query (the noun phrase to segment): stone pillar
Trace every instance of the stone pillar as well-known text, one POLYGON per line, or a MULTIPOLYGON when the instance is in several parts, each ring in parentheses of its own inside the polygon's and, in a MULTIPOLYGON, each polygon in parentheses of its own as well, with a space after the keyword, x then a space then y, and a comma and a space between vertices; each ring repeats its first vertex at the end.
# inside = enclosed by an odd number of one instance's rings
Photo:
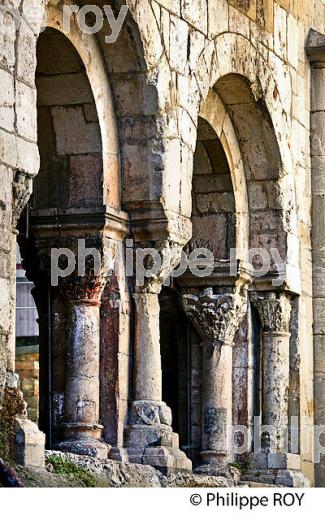
POLYGON ((274 431, 273 439, 267 435, 262 442, 264 450, 270 453, 277 453, 286 449, 288 430, 288 408, 289 374, 290 325, 291 307, 290 297, 284 293, 269 292, 264 294, 255 294, 252 299, 258 311, 261 320, 263 337, 262 358, 262 400, 263 404, 262 413, 262 419, 263 425, 271 427, 274 431))
POLYGON ((143 285, 136 284, 136 289, 134 294, 135 308, 135 330, 133 388, 133 400, 130 413, 129 425, 126 431, 126 442, 124 450, 119 448, 112 451, 114 458, 135 463, 141 463, 151 465, 165 472, 172 470, 192 470, 192 463, 179 448, 179 441, 178 436, 172 429, 172 411, 162 400, 162 384, 159 317, 160 311, 158 298, 163 282, 179 261, 181 248, 178 244, 174 244, 164 241, 162 245, 156 244, 155 250, 160 252, 162 262, 161 267, 155 275, 146 279, 143 285))
MULTIPOLYGON (((315 425, 325 425, 325 366, 324 362, 325 348, 325 237, 324 229, 325 225, 325 139, 325 98, 324 94, 325 84, 325 36, 314 30, 310 30, 306 48, 311 65, 311 179, 312 201, 312 248, 313 310, 314 348, 314 370, 315 374, 314 383, 315 415, 315 425)), ((315 472, 316 486, 325 486, 325 457, 323 454, 320 463, 315 464, 315 472)))
POLYGON ((79 281, 63 278, 61 282, 61 289, 65 293, 66 307, 66 319, 67 341, 65 393, 64 404, 64 441, 58 445, 58 449, 101 458, 106 458, 108 454, 108 446, 101 440, 103 427, 99 422, 99 385, 100 339, 99 318, 100 300, 101 292, 93 289, 92 284, 88 285, 88 280, 83 278, 79 281))
POLYGON ((203 465, 211 465, 215 467, 219 465, 225 466, 232 461, 231 433, 232 421, 232 351, 233 343, 230 341, 218 342, 220 341, 211 342, 207 341, 202 343, 203 351, 203 386, 202 399, 203 403, 202 416, 202 441, 201 458, 203 465))
POLYGON ((179 448, 179 441, 178 436, 172 429, 172 411, 162 400, 162 382, 159 323, 159 310, 158 292, 139 291, 134 294, 136 315, 135 320, 134 385, 134 396, 130 416, 130 424, 126 436, 127 458, 129 462, 148 464, 158 468, 165 473, 171 470, 192 470, 191 462, 179 448))
POLYGON ((136 308, 136 324, 135 340, 137 347, 135 352, 134 369, 135 402, 140 401, 150 401, 157 402, 161 401, 162 391, 162 378, 161 367, 159 319, 160 307, 157 293, 147 293, 136 293, 134 296, 136 308))
POLYGON ((291 296, 284 292, 275 292, 271 291, 263 293, 253 293, 252 300, 259 314, 262 330, 262 423, 261 436, 255 431, 254 469, 251 474, 259 473, 259 480, 266 483, 290 486, 304 486, 306 482, 300 471, 300 455, 289 453, 288 438, 288 431, 289 421, 288 414, 289 392, 289 366, 291 303, 291 296), (260 446, 255 443, 258 435, 260 446))
POLYGON ((11 463, 26 465, 45 466, 45 435, 38 429, 37 425, 27 418, 27 406, 22 393, 17 387, 19 375, 15 373, 15 311, 16 289, 16 250, 17 224, 22 210, 27 203, 31 190, 31 175, 16 171, 8 184, 12 193, 11 217, 6 221, 8 233, 5 237, 7 253, 6 269, 8 276, 1 285, 1 295, 3 299, 0 303, 0 350, 2 346, 2 335, 4 340, 5 351, 0 353, 0 457, 11 463))
POLYGON ((202 463, 195 471, 199 473, 230 476, 227 464, 233 460, 232 437, 232 350, 234 338, 247 310, 247 291, 245 287, 247 280, 239 279, 234 287, 220 288, 208 288, 196 294, 183 294, 183 300, 185 311, 202 339, 203 359, 202 400, 202 436, 201 459, 202 463))

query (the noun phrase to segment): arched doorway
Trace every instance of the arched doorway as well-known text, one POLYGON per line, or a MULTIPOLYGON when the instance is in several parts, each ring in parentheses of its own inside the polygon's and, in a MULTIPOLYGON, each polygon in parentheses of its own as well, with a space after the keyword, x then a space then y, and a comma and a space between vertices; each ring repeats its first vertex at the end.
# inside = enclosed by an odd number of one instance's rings
POLYGON ((231 250, 236 247, 236 206, 230 169, 223 145, 210 124, 199 116, 197 134, 197 142, 194 158, 192 190, 192 216, 193 234, 190 242, 184 250, 188 255, 198 248, 205 248, 212 252, 214 258, 219 264, 221 271, 209 279, 197 277, 188 270, 183 276, 175 279, 173 288, 165 288, 160 295, 160 325, 163 380, 163 398, 172 409, 174 429, 180 435, 180 445, 196 465, 198 463, 201 446, 202 414, 202 355, 201 340, 182 308, 182 292, 210 285, 221 285, 224 281, 223 265, 229 267, 231 250))
MULTIPOLYGON (((93 94, 84 64, 75 48, 63 34, 55 29, 47 28, 38 38, 36 80, 37 96, 38 144, 40 156, 40 171, 34 182, 32 198, 21 219, 19 242, 27 275, 35 284, 33 292, 38 311, 40 332, 39 341, 40 388, 39 397, 39 426, 46 434, 47 446, 51 447, 61 441, 66 424, 65 412, 66 406, 67 379, 72 378, 70 386, 76 384, 76 378, 67 372, 69 335, 71 331, 68 307, 80 298, 80 292, 85 292, 83 298, 89 298, 82 277, 75 277, 63 290, 52 280, 52 248, 69 248, 75 253, 75 245, 82 238, 86 247, 97 244, 98 222, 105 197, 104 187, 101 131, 93 94), (80 289, 74 291, 74 285, 80 289), (70 296, 71 289, 74 295, 70 296)), ((85 398, 82 409, 90 408, 86 416, 99 415, 99 403, 85 398)), ((93 392, 98 395, 99 373, 93 385, 93 392)), ((97 288, 91 281, 88 290, 95 294, 97 288)), ((57 269, 65 269, 64 256, 63 263, 56 265, 57 269)), ((84 259, 87 271, 91 255, 84 259)), ((82 329, 84 316, 80 316, 80 325, 82 329)))

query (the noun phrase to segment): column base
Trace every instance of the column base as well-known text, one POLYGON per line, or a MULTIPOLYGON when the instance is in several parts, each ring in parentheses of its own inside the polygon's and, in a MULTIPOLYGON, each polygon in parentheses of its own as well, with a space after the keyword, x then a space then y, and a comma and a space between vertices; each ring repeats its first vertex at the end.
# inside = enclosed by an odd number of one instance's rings
POLYGON ((254 455, 253 468, 243 475, 241 480, 248 482, 250 481, 272 485, 290 487, 309 487, 310 485, 309 480, 305 477, 301 471, 301 462, 300 455, 287 453, 259 453, 254 455))
POLYGON ((149 465, 160 471, 165 475, 171 472, 178 472, 183 471, 185 472, 192 471, 192 463, 180 449, 175 447, 157 446, 149 447, 144 449, 128 448, 113 448, 111 452, 110 457, 115 460, 135 464, 149 465))
POLYGON ((109 455, 110 450, 110 446, 98 439, 92 438, 85 438, 81 439, 76 439, 64 441, 56 445, 53 449, 59 451, 68 452, 80 455, 88 456, 99 459, 107 459, 109 455))
POLYGON ((172 421, 170 408, 163 402, 147 401, 134 401, 131 412, 131 424, 126 431, 125 448, 115 448, 112 452, 112 457, 116 460, 123 460, 126 462, 150 465, 166 474, 169 471, 192 471, 192 463, 179 448, 179 439, 177 434, 173 432, 171 424, 172 421))
POLYGON ((215 463, 205 463, 201 464, 194 469, 194 473, 201 475, 208 476, 220 476, 224 477, 228 479, 232 479, 232 477, 228 464, 226 464, 214 462, 215 463))
POLYGON ((56 450, 69 452, 81 455, 89 456, 100 459, 104 459, 108 458, 110 446, 102 441, 101 438, 103 426, 99 424, 91 424, 87 425, 83 423, 71 423, 65 425, 64 432, 65 440, 59 443, 55 446, 56 450))

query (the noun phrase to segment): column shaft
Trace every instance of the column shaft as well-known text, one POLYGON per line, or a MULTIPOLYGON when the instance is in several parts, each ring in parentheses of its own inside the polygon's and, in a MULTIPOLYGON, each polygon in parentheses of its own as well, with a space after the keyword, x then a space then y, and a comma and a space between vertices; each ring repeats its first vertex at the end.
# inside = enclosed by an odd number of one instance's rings
POLYGON ((184 453, 179 448, 178 435, 173 432, 172 425, 172 415, 171 410, 162 400, 162 383, 159 323, 159 302, 157 293, 141 292, 134 295, 136 306, 136 322, 134 372, 134 399, 130 413, 129 426, 126 435, 126 453, 117 450, 113 455, 119 460, 126 460, 130 462, 147 464, 158 467, 164 472, 168 468, 183 470, 190 470, 192 466, 184 453))
POLYGON ((286 440, 286 434, 288 426, 288 402, 289 380, 289 363, 290 333, 264 332, 263 337, 263 405, 262 413, 263 425, 271 426, 276 435, 276 442, 268 448, 270 452, 275 452, 283 450, 284 446, 280 442, 286 440))
POLYGON ((203 419, 202 430, 202 446, 201 457, 203 463, 211 463, 215 462, 224 464, 230 461, 231 455, 231 449, 229 435, 231 429, 232 419, 232 343, 226 342, 219 346, 216 346, 212 343, 203 345, 203 384, 202 415, 203 419))
POLYGON ((228 464, 233 459, 232 438, 232 378, 233 374, 232 351, 235 335, 247 311, 247 297, 246 286, 248 279, 239 278, 234 285, 218 291, 208 287, 199 292, 195 288, 191 293, 183 295, 183 303, 185 311, 203 341, 202 416, 202 441, 201 458, 202 464, 196 468, 196 472, 204 474, 230 476, 228 464))
POLYGON ((65 410, 65 434, 68 439, 75 439, 90 436, 99 437, 102 429, 98 424, 99 418, 99 307, 97 302, 69 302, 67 309, 67 328, 69 332, 69 338, 66 367, 65 410))
POLYGON ((136 401, 146 400, 151 401, 162 401, 162 379, 161 366, 160 343, 159 316, 159 305, 158 294, 148 293, 134 294, 136 305, 136 326, 135 349, 135 364, 134 368, 135 398, 136 401))

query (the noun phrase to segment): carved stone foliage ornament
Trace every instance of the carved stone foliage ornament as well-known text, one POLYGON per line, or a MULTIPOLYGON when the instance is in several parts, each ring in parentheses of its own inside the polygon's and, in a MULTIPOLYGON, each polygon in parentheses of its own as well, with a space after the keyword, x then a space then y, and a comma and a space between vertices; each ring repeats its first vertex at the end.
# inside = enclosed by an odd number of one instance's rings
POLYGON ((95 301, 99 299, 104 288, 112 272, 112 259, 114 256, 114 246, 108 241, 104 241, 101 236, 90 236, 86 237, 82 237, 83 243, 82 250, 80 250, 80 237, 43 238, 36 241, 38 257, 41 271, 52 275, 53 265, 52 266, 53 255, 58 255, 55 263, 60 271, 58 278, 58 288, 65 300, 71 301, 86 300, 90 300, 95 301), (74 269, 66 275, 67 264, 72 261, 74 262, 74 269))
POLYGON ((183 295, 183 305, 186 313, 204 342, 217 343, 233 342, 235 334, 239 327, 247 311, 247 292, 243 287, 235 286, 232 291, 230 287, 228 292, 214 294, 213 289, 209 288, 202 291, 199 295, 189 294, 183 295))
POLYGON ((173 271, 180 263, 182 253, 183 245, 170 240, 160 240, 162 241, 146 242, 140 242, 136 244, 136 248, 140 248, 144 250, 148 249, 148 254, 144 257, 142 265, 136 267, 137 276, 136 285, 136 292, 159 293, 162 285, 166 281, 173 271), (160 261, 157 262, 159 255, 160 261), (142 270, 148 271, 143 273, 142 270), (152 249, 152 255, 150 252, 152 249))
POLYGON ((290 330, 291 306, 291 296, 283 292, 281 293, 272 292, 273 291, 265 293, 253 293, 251 299, 258 311, 262 323, 263 331, 266 332, 284 332, 288 333, 290 330))
POLYGON ((132 406, 132 410, 131 415, 132 424, 139 424, 151 426, 160 424, 164 425, 171 426, 172 422, 172 417, 170 408, 163 402, 159 403, 153 403, 146 401, 135 401, 132 406))
POLYGON ((20 171, 16 171, 13 182, 13 191, 12 222, 12 226, 15 231, 18 221, 22 211, 26 205, 30 197, 32 190, 32 176, 20 171))

